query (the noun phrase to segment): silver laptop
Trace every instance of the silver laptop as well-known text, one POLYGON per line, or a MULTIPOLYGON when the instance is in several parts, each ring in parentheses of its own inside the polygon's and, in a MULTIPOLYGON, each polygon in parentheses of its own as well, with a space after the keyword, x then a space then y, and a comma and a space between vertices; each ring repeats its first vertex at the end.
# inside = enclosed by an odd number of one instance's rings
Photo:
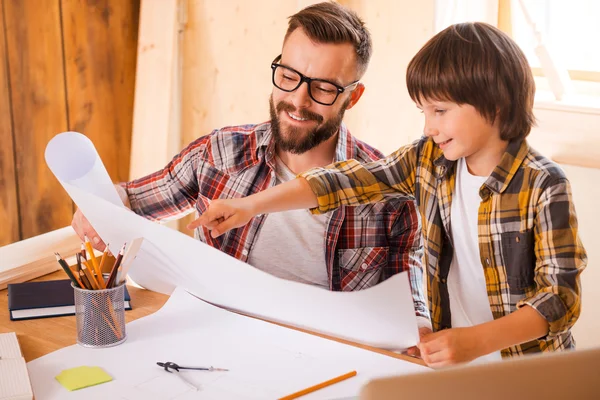
POLYGON ((396 399, 419 400, 431 399, 442 400, 472 400, 561 399, 600 399, 600 348, 523 357, 495 363, 454 367, 436 371, 374 380, 363 387, 359 399, 364 400, 379 400, 396 399))

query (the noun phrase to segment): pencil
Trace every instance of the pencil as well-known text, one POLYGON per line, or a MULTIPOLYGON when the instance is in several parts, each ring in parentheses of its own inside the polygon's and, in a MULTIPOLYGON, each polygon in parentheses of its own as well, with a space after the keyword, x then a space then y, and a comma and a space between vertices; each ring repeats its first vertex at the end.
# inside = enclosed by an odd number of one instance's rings
POLYGON ((107 281, 107 288, 112 288, 117 277, 118 269, 121 263, 126 245, 127 244, 124 244, 119 252, 117 256, 114 264, 111 270, 109 277, 107 281))
POLYGON ((103 267, 104 263, 105 263, 107 254, 109 250, 109 244, 107 243, 104 251, 102 255, 101 260, 99 266, 99 271, 102 275, 103 271, 102 272, 103 267))
POLYGON ((70 269, 68 265, 62 258, 59 253, 55 252, 56 259, 59 264, 63 269, 69 278, 75 286, 80 287, 81 287, 81 282, 78 280, 70 269))
POLYGON ((100 276, 101 278, 101 273, 98 268, 99 268, 96 257, 95 256, 94 250, 88 237, 84 235, 84 244, 86 248, 89 255, 88 256, 88 261, 91 261, 91 267, 93 267, 91 271, 92 272, 94 272, 96 276, 100 276))
POLYGON ((93 286, 92 285, 89 281, 86 276, 83 272, 83 270, 80 270, 79 272, 81 281, 84 285, 84 288, 87 290, 93 290, 93 286))
POLYGON ((82 270, 81 258, 82 258, 81 254, 80 253, 76 253, 76 261, 77 259, 76 268, 76 272, 79 277, 80 280, 83 284, 82 288, 85 289, 92 289, 91 284, 90 284, 82 270))
POLYGON ((84 260, 84 265, 82 265, 82 269, 89 282, 91 283, 92 289, 97 290, 101 289, 100 288, 93 274, 89 269, 89 265, 86 260, 85 262, 84 260))
POLYGON ((86 253, 85 247, 83 243, 81 245, 81 255, 84 260, 87 260, 88 259, 86 253))
POLYGON ((295 399, 318 390, 334 384, 342 381, 348 379, 357 375, 357 371, 352 371, 350 372, 332 379, 310 387, 294 393, 281 398, 278 400, 288 400, 295 399))

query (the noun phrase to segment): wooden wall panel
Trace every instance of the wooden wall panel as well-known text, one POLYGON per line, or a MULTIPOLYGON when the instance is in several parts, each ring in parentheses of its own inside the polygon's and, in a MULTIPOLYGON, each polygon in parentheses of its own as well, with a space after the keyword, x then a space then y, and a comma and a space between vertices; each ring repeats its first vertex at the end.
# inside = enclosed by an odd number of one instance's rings
POLYGON ((3 6, 3 1, 0 1, 0 222, 0 246, 19 240, 20 235, 19 230, 19 218, 14 161, 14 142, 12 133, 10 99, 8 91, 9 85, 9 80, 6 60, 5 36, 3 6))
POLYGON ((136 75, 135 106, 133 114, 132 149, 131 153, 130 178, 135 179, 154 172, 164 167, 180 149, 180 101, 181 93, 180 86, 179 38, 178 7, 186 6, 184 0, 161 1, 143 0, 140 7, 140 25, 139 30, 136 75))
POLYGON ((10 95, 12 100, 13 130, 15 141, 17 178, 22 234, 23 239, 68 225, 72 216, 72 203, 66 193, 44 163, 44 152, 46 144, 54 135, 67 129, 67 112, 65 102, 65 96, 59 0, 22 0, 4 2, 9 72, 11 83, 10 95))
POLYGON ((136 62, 140 0, 98 0, 94 1, 72 0, 61 0, 62 7, 67 96, 69 119, 69 129, 85 134, 93 141, 113 181, 126 181, 129 176, 129 169, 136 62))

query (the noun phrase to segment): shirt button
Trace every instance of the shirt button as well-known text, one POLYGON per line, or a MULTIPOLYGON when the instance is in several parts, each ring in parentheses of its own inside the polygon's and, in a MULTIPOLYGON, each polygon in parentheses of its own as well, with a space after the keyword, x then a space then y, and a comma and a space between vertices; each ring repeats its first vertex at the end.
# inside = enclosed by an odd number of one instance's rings
POLYGON ((485 260, 487 265, 489 266, 490 264, 490 259, 489 258, 485 258, 487 259, 485 260))
POLYGON ((363 270, 366 270, 368 267, 369 266, 365 263, 363 263, 361 267, 363 270))
POLYGON ((242 252, 242 255, 247 256, 248 254, 248 252, 245 248, 242 252))
POLYGON ((446 284, 447 283, 447 279, 444 278, 440 281, 444 284, 446 284))

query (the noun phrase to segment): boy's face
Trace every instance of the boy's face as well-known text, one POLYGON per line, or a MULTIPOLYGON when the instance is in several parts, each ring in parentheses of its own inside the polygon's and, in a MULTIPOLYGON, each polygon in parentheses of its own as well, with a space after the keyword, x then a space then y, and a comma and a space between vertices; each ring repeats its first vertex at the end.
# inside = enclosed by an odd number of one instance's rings
MULTIPOLYGON (((317 103, 309 95, 307 85, 305 81, 295 91, 287 92, 274 87, 270 100, 271 119, 274 137, 279 148, 297 154, 301 154, 322 143, 336 134, 341 124, 345 110, 351 108, 358 100, 364 89, 362 84, 347 89, 339 95, 333 104, 328 106, 317 103)), ((342 86, 348 85, 356 80, 356 56, 352 44, 326 44, 313 42, 299 27, 289 35, 284 44, 281 59, 278 63, 295 70, 307 77, 327 80, 342 86)))
POLYGON ((469 165, 469 159, 481 159, 488 155, 496 155, 500 147, 505 147, 506 143, 501 141, 497 121, 492 125, 472 106, 467 104, 459 105, 453 102, 439 101, 424 101, 416 107, 420 108, 425 116, 424 134, 434 140, 443 152, 446 159, 454 161, 462 157, 466 159, 469 165))

